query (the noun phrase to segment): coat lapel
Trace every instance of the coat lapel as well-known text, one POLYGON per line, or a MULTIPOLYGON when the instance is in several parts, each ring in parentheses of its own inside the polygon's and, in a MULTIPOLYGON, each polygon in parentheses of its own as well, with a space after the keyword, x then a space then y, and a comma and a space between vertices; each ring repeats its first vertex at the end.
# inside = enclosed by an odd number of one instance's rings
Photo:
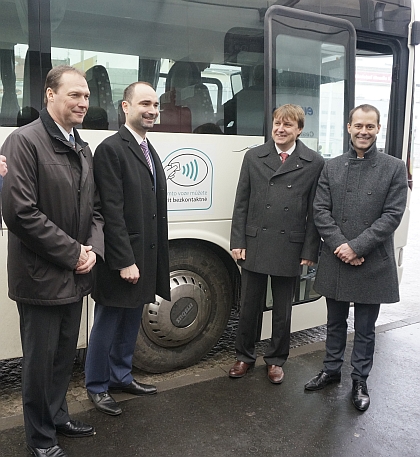
POLYGON ((296 147, 294 151, 280 168, 276 171, 275 175, 280 175, 298 170, 304 167, 305 163, 312 162, 312 155, 307 153, 308 148, 298 139, 296 142, 296 147))
POLYGON ((133 136, 126 128, 123 124, 120 128, 119 133, 123 140, 125 140, 128 144, 128 148, 132 151, 135 156, 147 169, 152 176, 152 174, 148 164, 143 152, 140 146, 133 136))

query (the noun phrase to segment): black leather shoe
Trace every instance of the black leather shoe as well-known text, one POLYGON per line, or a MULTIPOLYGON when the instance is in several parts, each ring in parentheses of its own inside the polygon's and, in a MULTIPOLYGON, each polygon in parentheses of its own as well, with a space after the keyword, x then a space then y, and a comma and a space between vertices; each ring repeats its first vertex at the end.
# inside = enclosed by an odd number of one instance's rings
POLYGON ((324 388, 328 385, 334 383, 339 383, 341 380, 341 372, 329 374, 322 370, 315 377, 305 384, 305 389, 311 391, 320 390, 324 388))
POLYGON ((109 391, 114 393, 121 392, 128 393, 134 395, 152 395, 157 393, 157 388, 152 385, 144 384, 140 383, 134 379, 130 384, 122 386, 117 386, 109 387, 109 391))
POLYGON ((92 426, 76 420, 71 420, 66 423, 58 425, 56 427, 56 431, 57 433, 70 438, 75 437, 84 437, 91 436, 95 434, 95 430, 92 426))
POLYGON ((96 409, 106 414, 114 416, 120 415, 122 413, 122 409, 118 405, 111 395, 107 392, 102 392, 98 394, 94 394, 87 391, 88 397, 93 403, 96 409))
POLYGON ((27 445, 27 448, 29 452, 33 455, 37 457, 68 457, 68 456, 60 446, 56 445, 49 448, 37 448, 27 445))
POLYGON ((365 411, 369 408, 370 402, 370 398, 368 392, 366 381, 353 380, 352 395, 352 402, 356 409, 361 411, 365 411))

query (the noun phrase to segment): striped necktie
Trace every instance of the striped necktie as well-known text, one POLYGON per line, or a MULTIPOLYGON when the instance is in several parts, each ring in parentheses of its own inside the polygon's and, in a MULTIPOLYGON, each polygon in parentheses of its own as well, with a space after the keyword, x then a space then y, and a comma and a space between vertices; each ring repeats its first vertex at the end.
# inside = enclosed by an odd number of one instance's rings
POLYGON ((145 141, 144 139, 140 145, 145 157, 148 164, 149 168, 153 175, 153 169, 151 155, 148 146, 146 139, 145 141))

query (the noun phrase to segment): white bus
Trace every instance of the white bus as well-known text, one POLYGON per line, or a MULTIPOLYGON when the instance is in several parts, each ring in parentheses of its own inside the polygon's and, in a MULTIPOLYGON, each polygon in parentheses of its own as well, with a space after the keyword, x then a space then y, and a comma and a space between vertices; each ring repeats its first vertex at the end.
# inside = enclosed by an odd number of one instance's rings
MULTIPOLYGON (((271 129, 271 113, 276 106, 286 103, 300 104, 306 112, 306 123, 301 139, 327 159, 347 151, 348 139, 345 127, 349 110, 358 103, 372 103, 382 111, 382 128, 378 143, 385 153, 397 156, 406 162, 411 182, 412 118, 414 75, 414 46, 420 42, 420 29, 409 0, 180 0, 70 0, 0 0, 0 146, 12 129, 36 119, 43 104, 43 83, 48 69, 60 64, 69 64, 85 70, 91 94, 90 105, 81 134, 93 150, 107 136, 116 131, 123 120, 121 114, 122 92, 127 85, 138 80, 148 81, 155 87, 160 98, 160 117, 150 137, 162 160, 167 175, 172 299, 171 303, 158 299, 145 307, 134 362, 140 368, 154 373, 194 364, 215 345, 225 329, 232 307, 238 304, 240 272, 229 252, 230 225, 237 180, 244 152, 268 139, 271 129)), ((21 356, 17 307, 7 298, 7 227, 0 239, 0 360, 21 356)), ((316 269, 305 269, 299 279, 293 310, 292 330, 296 331, 326 323, 325 302, 311 289, 316 269)), ((408 209, 396 237, 396 252, 400 274, 409 218, 408 209)), ((85 348, 92 319, 92 303, 87 303, 81 327, 79 346, 85 348)), ((260 338, 270 337, 271 297, 268 291, 260 338)))

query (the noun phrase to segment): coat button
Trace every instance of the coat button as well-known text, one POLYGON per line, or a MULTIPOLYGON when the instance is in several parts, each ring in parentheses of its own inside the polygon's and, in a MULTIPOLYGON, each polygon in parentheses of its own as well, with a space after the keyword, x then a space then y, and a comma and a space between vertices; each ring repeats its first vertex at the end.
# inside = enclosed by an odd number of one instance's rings
POLYGON ((263 231, 267 231, 267 228, 265 227, 262 228, 263 231))
POLYGON ((155 247, 155 244, 151 244, 150 247, 152 249, 156 248, 155 247))
POLYGON ((153 214, 152 219, 156 218, 156 214, 153 214))
POLYGON ((271 181, 269 184, 271 186, 275 185, 273 184, 275 183, 271 181))
POLYGON ((343 218, 342 221, 343 223, 347 222, 347 219, 343 218))
POLYGON ((286 187, 290 189, 291 187, 292 189, 292 185, 290 184, 286 187))
POLYGON ((369 224, 369 222, 368 221, 364 221, 364 225, 368 226, 369 224))
POLYGON ((281 234, 285 234, 285 230, 281 230, 280 232, 281 234))
POLYGON ((288 207, 284 207, 284 211, 288 211, 290 209, 288 207))
POLYGON ((368 195, 372 195, 372 192, 370 191, 367 192, 368 195))
POLYGON ((271 207, 271 205, 270 204, 266 204, 266 207, 267 209, 271 207))

